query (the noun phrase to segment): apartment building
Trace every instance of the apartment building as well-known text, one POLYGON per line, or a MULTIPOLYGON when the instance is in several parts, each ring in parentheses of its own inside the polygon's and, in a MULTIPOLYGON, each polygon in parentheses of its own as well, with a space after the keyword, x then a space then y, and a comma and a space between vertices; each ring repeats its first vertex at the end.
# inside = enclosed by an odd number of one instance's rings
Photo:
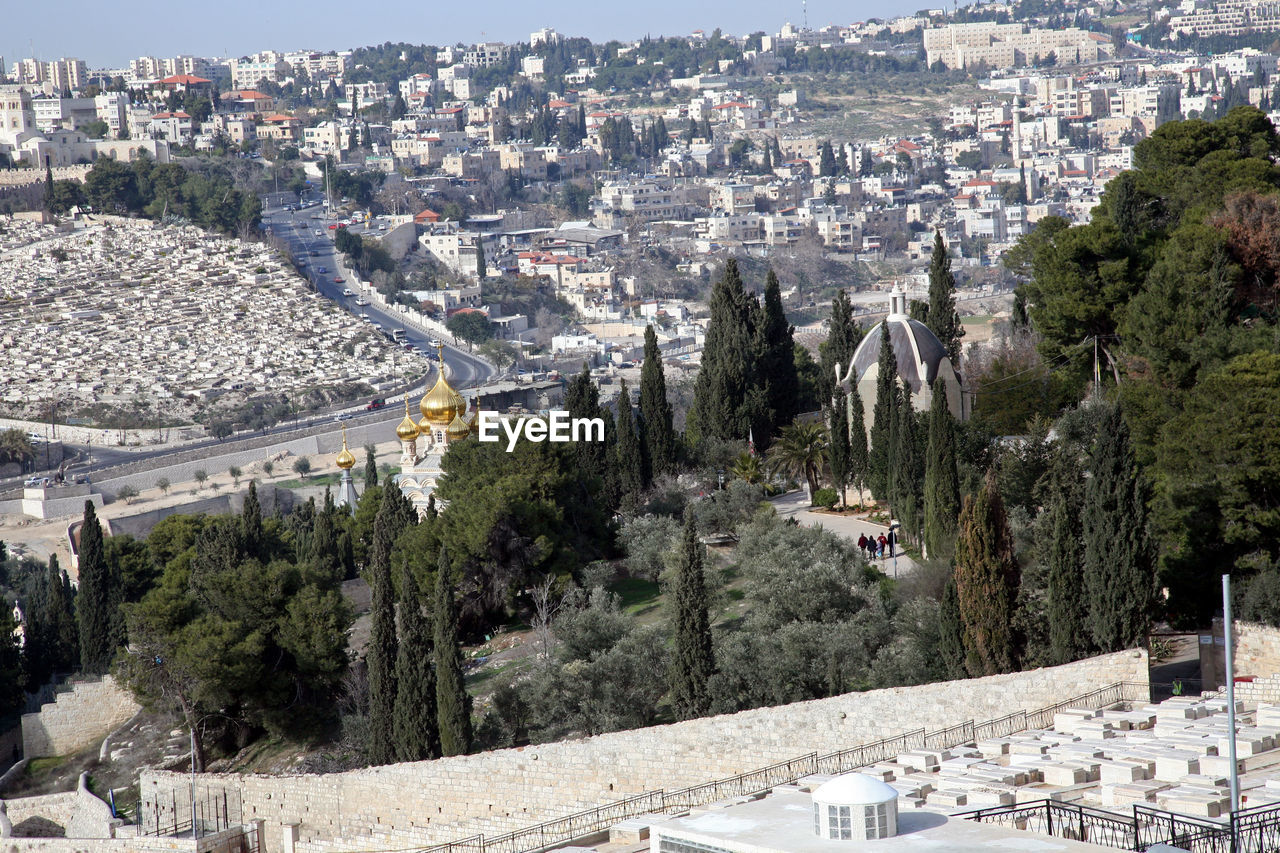
POLYGON ((32 99, 31 106, 35 116, 37 129, 46 134, 58 130, 71 130, 97 120, 97 113, 95 100, 91 98, 64 98, 53 97, 32 99))
POLYGON ((1086 63, 1112 56, 1115 52, 1108 36, 1075 28, 1056 30, 1035 28, 1023 23, 974 22, 948 25, 924 30, 923 41, 929 66, 939 61, 947 68, 969 68, 983 63, 990 68, 1020 67, 1041 61, 1052 53, 1060 63, 1086 63))
POLYGON ((1196 8, 1186 14, 1171 16, 1169 22, 1170 30, 1174 33, 1202 38, 1216 36, 1236 36, 1251 32, 1268 32, 1280 30, 1280 3, 1275 0, 1223 0, 1201 8, 1196 8))
POLYGON ((284 61, 283 55, 275 51, 264 51, 247 57, 230 60, 232 84, 236 89, 252 89, 264 80, 270 83, 280 83, 291 74, 291 66, 284 61))

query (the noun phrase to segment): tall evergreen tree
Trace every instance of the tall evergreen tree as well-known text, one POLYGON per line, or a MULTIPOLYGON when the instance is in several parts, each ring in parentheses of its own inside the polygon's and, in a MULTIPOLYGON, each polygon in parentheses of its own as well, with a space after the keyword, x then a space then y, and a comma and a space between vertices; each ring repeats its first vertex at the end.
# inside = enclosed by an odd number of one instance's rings
POLYGON ((65 572, 60 569, 56 555, 50 555, 47 582, 43 604, 43 621, 47 624, 49 647, 47 658, 52 673, 69 673, 78 670, 80 650, 75 605, 75 593, 65 572))
POLYGON ((900 520, 900 535, 913 542, 918 542, 921 536, 922 516, 921 510, 922 498, 920 493, 923 476, 923 460, 919 445, 916 414, 912 405, 909 386, 903 386, 898 390, 896 408, 896 422, 892 437, 892 450, 890 499, 894 515, 900 520))
POLYGON ((394 501, 388 499, 395 489, 389 489, 384 494, 375 518, 366 571, 371 594, 370 625, 370 639, 366 651, 366 664, 368 677, 369 707, 367 758, 375 766, 396 761, 393 721, 396 698, 395 665, 397 656, 395 622, 395 605, 390 552, 401 529, 397 521, 394 501))
POLYGON ((964 679, 967 675, 965 663, 964 626, 961 616, 955 576, 954 572, 945 585, 939 607, 939 653, 947 679, 964 679))
POLYGON ((845 290, 841 288, 833 299, 827 339, 820 348, 820 360, 822 375, 821 388, 828 397, 836 379, 837 369, 841 379, 848 370, 854 354, 863 336, 862 330, 853 317, 852 305, 845 290))
POLYGON ((241 534, 244 550, 247 556, 254 557, 261 557, 265 548, 265 538, 261 508, 255 482, 251 480, 242 506, 241 517, 241 534))
POLYGON ((1012 671, 1018 660, 1013 620, 1020 582, 1020 574, 1002 501, 993 477, 989 476, 976 495, 966 496, 959 520, 959 530, 955 553, 955 578, 957 597, 963 628, 966 670, 974 677, 1012 671))
POLYGON ((366 458, 364 474, 365 489, 378 485, 378 471, 376 459, 371 445, 366 448, 366 458))
POLYGON ((400 628, 395 671, 397 688, 393 721, 393 729, 397 759, 402 762, 415 761, 439 757, 440 747, 436 703, 436 682, 433 664, 432 628, 424 611, 415 576, 406 561, 401 568, 400 628))
POLYGON ((864 406, 855 382, 847 395, 847 405, 849 429, 849 462, 850 484, 861 492, 867 485, 869 466, 869 458, 864 406))
MULTIPOLYGON (((748 400, 754 353, 758 345, 755 325, 758 302, 744 289, 735 258, 726 262, 724 273, 714 286, 710 301, 710 313, 700 370, 695 382, 694 399, 686 429, 693 439, 714 438, 725 440, 745 440, 752 425, 752 413, 748 400)), ((768 439, 756 434, 757 442, 768 439)))
POLYGON ((483 235, 477 235, 475 244, 476 250, 476 275, 478 281, 483 282, 487 276, 487 260, 485 256, 485 252, 483 235))
POLYGON ((924 544, 927 556, 936 559, 949 559, 953 550, 960 507, 959 481, 956 458, 956 444, 954 424, 948 405, 945 388, 940 378, 935 380, 930 415, 924 489, 924 544))
POLYGON ((1054 464, 1048 514, 1049 540, 1047 550, 1046 612, 1049 646, 1048 663, 1063 664, 1082 658, 1091 651, 1088 621, 1088 601, 1085 596, 1078 506, 1082 497, 1078 481, 1078 473, 1061 452, 1054 464))
POLYGON ((765 404, 770 412, 770 427, 766 433, 771 436, 795 419, 799 385, 794 359, 794 327, 788 323, 782 303, 779 280, 771 267, 767 274, 761 316, 762 349, 755 384, 764 383, 767 395, 765 404))
POLYGON ((678 719, 689 719, 705 715, 710 709, 709 680, 714 670, 714 658, 704 571, 704 547, 698 539, 694 514, 688 512, 684 529, 680 561, 675 582, 674 651, 671 676, 673 705, 678 719))
POLYGON ((940 232, 935 232, 935 240, 929 273, 929 309, 926 324, 946 349, 954 367, 959 368, 960 340, 965 334, 957 311, 954 297, 955 281, 947 248, 940 232))
POLYGON ((643 442, 650 478, 673 471, 675 466, 676 446, 672 407, 667 397, 663 365, 654 330, 650 324, 645 331, 644 359, 642 368, 640 390, 640 407, 643 430, 643 442))
POLYGON ((18 625, 13 613, 13 603, 6 598, 0 598, 0 713, 7 715, 21 708, 25 698, 23 690, 23 657, 16 633, 18 625))
POLYGON ((838 164, 832 147, 829 141, 823 141, 820 146, 819 151, 819 177, 830 177, 835 176, 838 172, 838 164))
POLYGON ((438 727, 442 756, 464 754, 470 751, 472 743, 471 698, 465 688, 461 650, 458 639, 458 611, 447 553, 441 549, 435 594, 433 625, 438 727))
POLYGON ((1103 418, 1089 462, 1089 476, 1085 490, 1081 528, 1084 534, 1083 572, 1086 597, 1091 606, 1088 622, 1091 637, 1102 652, 1112 652, 1142 643, 1149 625, 1155 589, 1155 559, 1147 528, 1146 490, 1136 470, 1128 429, 1119 406, 1114 404, 1103 418))
POLYGON ((896 418, 897 384, 897 364, 890 340, 887 321, 880 325, 880 347, 878 359, 877 391, 870 434, 868 468, 868 484, 876 500, 890 500, 891 473, 893 465, 891 440, 896 418))
POLYGON ((849 425, 848 397, 838 385, 828 411, 828 421, 830 436, 828 447, 828 459, 831 472, 833 485, 839 494, 842 507, 845 503, 845 492, 852 478, 852 454, 849 425))
POLYGON ((113 581, 104 551, 103 534, 93 503, 86 500, 79 549, 79 593, 77 597, 77 613, 82 671, 89 674, 104 674, 108 672, 115 653, 124 638, 119 634, 120 617, 119 610, 122 599, 121 584, 113 581))
POLYGON ((643 489, 643 450, 640 437, 637 432, 634 414, 626 379, 620 381, 620 390, 617 402, 617 442, 615 448, 615 465, 617 469, 621 493, 624 498, 635 499, 643 489))
MULTIPOLYGON (((565 408, 570 418, 583 418, 592 419, 602 417, 602 411, 599 401, 599 390, 591 376, 589 366, 584 362, 582 371, 575 376, 566 389, 565 394, 565 408)), ((604 478, 609 464, 609 442, 580 441, 572 443, 572 450, 577 468, 583 477, 604 478)))

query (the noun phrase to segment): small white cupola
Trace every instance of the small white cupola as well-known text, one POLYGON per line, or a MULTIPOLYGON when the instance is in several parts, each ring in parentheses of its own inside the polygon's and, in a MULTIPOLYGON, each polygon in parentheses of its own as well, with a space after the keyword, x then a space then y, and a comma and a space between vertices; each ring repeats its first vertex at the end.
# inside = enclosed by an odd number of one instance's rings
POLYGON ((833 840, 870 840, 893 837, 897 835, 897 791, 884 782, 864 774, 850 773, 829 780, 813 791, 814 829, 817 837, 833 840))

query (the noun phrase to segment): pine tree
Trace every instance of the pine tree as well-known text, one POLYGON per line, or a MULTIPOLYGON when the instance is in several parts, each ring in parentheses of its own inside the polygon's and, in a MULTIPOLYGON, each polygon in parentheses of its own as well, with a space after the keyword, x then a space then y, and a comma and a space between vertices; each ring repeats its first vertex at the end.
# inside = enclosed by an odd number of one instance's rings
POLYGON ((442 548, 437 576, 434 610, 434 646, 438 727, 442 756, 464 754, 470 751, 472 743, 471 698, 465 689, 461 651, 458 639, 458 611, 455 599, 450 566, 446 552, 442 548))
POLYGON ((819 151, 819 177, 831 177, 836 175, 838 171, 838 165, 831 145, 829 141, 823 141, 820 146, 819 151))
POLYGON ((376 459, 373 450, 372 446, 366 447, 366 460, 364 474, 365 489, 378 486, 378 471, 376 459))
POLYGON ((710 709, 709 679, 714 671, 714 658, 704 571, 704 548, 698 539, 693 513, 688 513, 684 529, 680 563, 675 581, 674 651, 671 676, 673 706, 678 719, 690 719, 705 715, 710 709))
POLYGON ((109 671, 114 655, 122 639, 118 632, 121 588, 119 583, 113 583, 104 552, 103 535, 92 501, 86 501, 79 548, 79 593, 77 597, 77 613, 82 670, 88 674, 104 674, 109 671))
POLYGON ((935 242, 929 270, 929 312, 926 324, 946 349, 953 366, 959 368, 960 340, 965 334, 956 308, 954 295, 955 281, 948 252, 940 232, 935 232, 935 242))
POLYGON ((388 764, 396 760, 393 720, 396 697, 395 665, 397 654, 394 590, 392 580, 391 553, 395 540, 401 529, 397 523, 395 501, 388 499, 396 489, 389 489, 383 496, 375 519, 366 572, 371 594, 370 623, 370 639, 366 651, 366 664, 368 676, 369 708, 367 758, 372 765, 388 764))
POLYGON ((955 577, 953 573, 945 585, 939 607, 939 652, 946 679, 963 679, 968 675, 965 667, 964 628, 961 616, 955 577))
POLYGON ((618 472, 618 480, 623 498, 634 500, 643 489, 643 452, 640 437, 637 433, 629 389, 624 378, 620 383, 620 390, 617 402, 617 441, 615 451, 615 465, 618 472))
POLYGON ((782 303, 779 280, 771 267, 767 274, 761 313, 762 351, 760 355, 756 380, 757 385, 763 383, 767 394, 765 404, 771 414, 769 428, 766 434, 771 437, 780 429, 793 421, 797 413, 796 404, 799 394, 799 384, 794 361, 794 327, 788 323, 782 303))
POLYGON ((672 407, 667 397, 662 360, 653 326, 647 326, 645 332, 644 356, 640 388, 640 409, 644 433, 643 438, 645 457, 649 464, 651 478, 673 471, 675 466, 676 446, 672 407))
POLYGON ((1084 532, 1083 574, 1086 597, 1092 606, 1087 624, 1094 642, 1103 653, 1140 645, 1148 628, 1155 587, 1155 559, 1147 528, 1146 491, 1136 471, 1129 433, 1119 406, 1114 404, 1103 418, 1089 463, 1090 476, 1086 484, 1081 527, 1084 532))
POLYGON ((940 378, 935 380, 930 416, 924 490, 924 544, 927 556, 934 559, 948 559, 953 550, 960 507, 959 481, 956 458, 956 443, 953 419, 949 409, 944 385, 940 378))
POLYGON ((853 383, 846 399, 848 416, 849 456, 849 468, 850 484, 861 493, 867 484, 869 460, 864 408, 856 383, 853 383))
POLYGON ((436 683, 433 660, 432 630, 423 607, 414 573, 405 562, 401 568, 400 626, 395 672, 397 688, 393 720, 393 729, 397 759, 402 762, 415 761, 439 757, 440 747, 436 703, 436 683))
POLYGON ((841 505, 845 504, 845 492, 852 478, 851 473, 852 465, 850 439, 848 403, 847 396, 838 385, 828 412, 828 421, 830 437, 828 445, 828 459, 832 477, 832 482, 840 497, 841 505))
POLYGON ((1047 511, 1048 515, 1049 540, 1047 549, 1046 614, 1049 645, 1048 663, 1063 664, 1085 657, 1090 650, 1087 601, 1085 597, 1078 504, 1082 498, 1077 480, 1078 474, 1063 454, 1059 454, 1052 473, 1053 486, 1047 511))
POLYGON ((963 630, 966 670, 973 677, 1013 671, 1018 658, 1013 627, 1014 609, 1020 583, 1020 574, 1003 505, 993 477, 989 476, 976 495, 966 497, 959 521, 959 529, 955 553, 955 578, 957 597, 963 630))
POLYGON ((893 465, 891 440, 896 418, 897 384, 897 368, 895 356, 891 346, 887 321, 880 326, 880 347, 878 361, 877 392, 870 435, 870 447, 868 463, 868 486, 877 500, 888 501, 893 465))

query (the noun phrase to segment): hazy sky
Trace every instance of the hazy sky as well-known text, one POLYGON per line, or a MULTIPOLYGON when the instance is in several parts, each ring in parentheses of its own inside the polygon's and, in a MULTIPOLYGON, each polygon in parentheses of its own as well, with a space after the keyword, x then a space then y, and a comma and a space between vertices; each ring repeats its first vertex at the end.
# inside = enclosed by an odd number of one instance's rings
MULTIPOLYGON (((117 67, 139 55, 239 56, 265 49, 342 49, 386 42, 445 44, 491 40, 511 42, 525 39, 534 30, 549 26, 566 35, 586 36, 596 40, 637 38, 646 35, 679 35, 719 27, 727 33, 774 32, 787 20, 800 24, 804 14, 801 0, 622 0, 492 0, 485 2, 422 0, 367 0, 357 3, 322 0, 225 0, 198 4, 185 0, 113 0, 109 2, 77 0, 56 4, 8 1, 0 21, 0 54, 9 66, 16 59, 33 55, 45 61, 64 56, 83 58, 92 67, 117 67)), ((808 0, 808 20, 812 27, 908 13, 931 4, 926 0, 808 0)))

